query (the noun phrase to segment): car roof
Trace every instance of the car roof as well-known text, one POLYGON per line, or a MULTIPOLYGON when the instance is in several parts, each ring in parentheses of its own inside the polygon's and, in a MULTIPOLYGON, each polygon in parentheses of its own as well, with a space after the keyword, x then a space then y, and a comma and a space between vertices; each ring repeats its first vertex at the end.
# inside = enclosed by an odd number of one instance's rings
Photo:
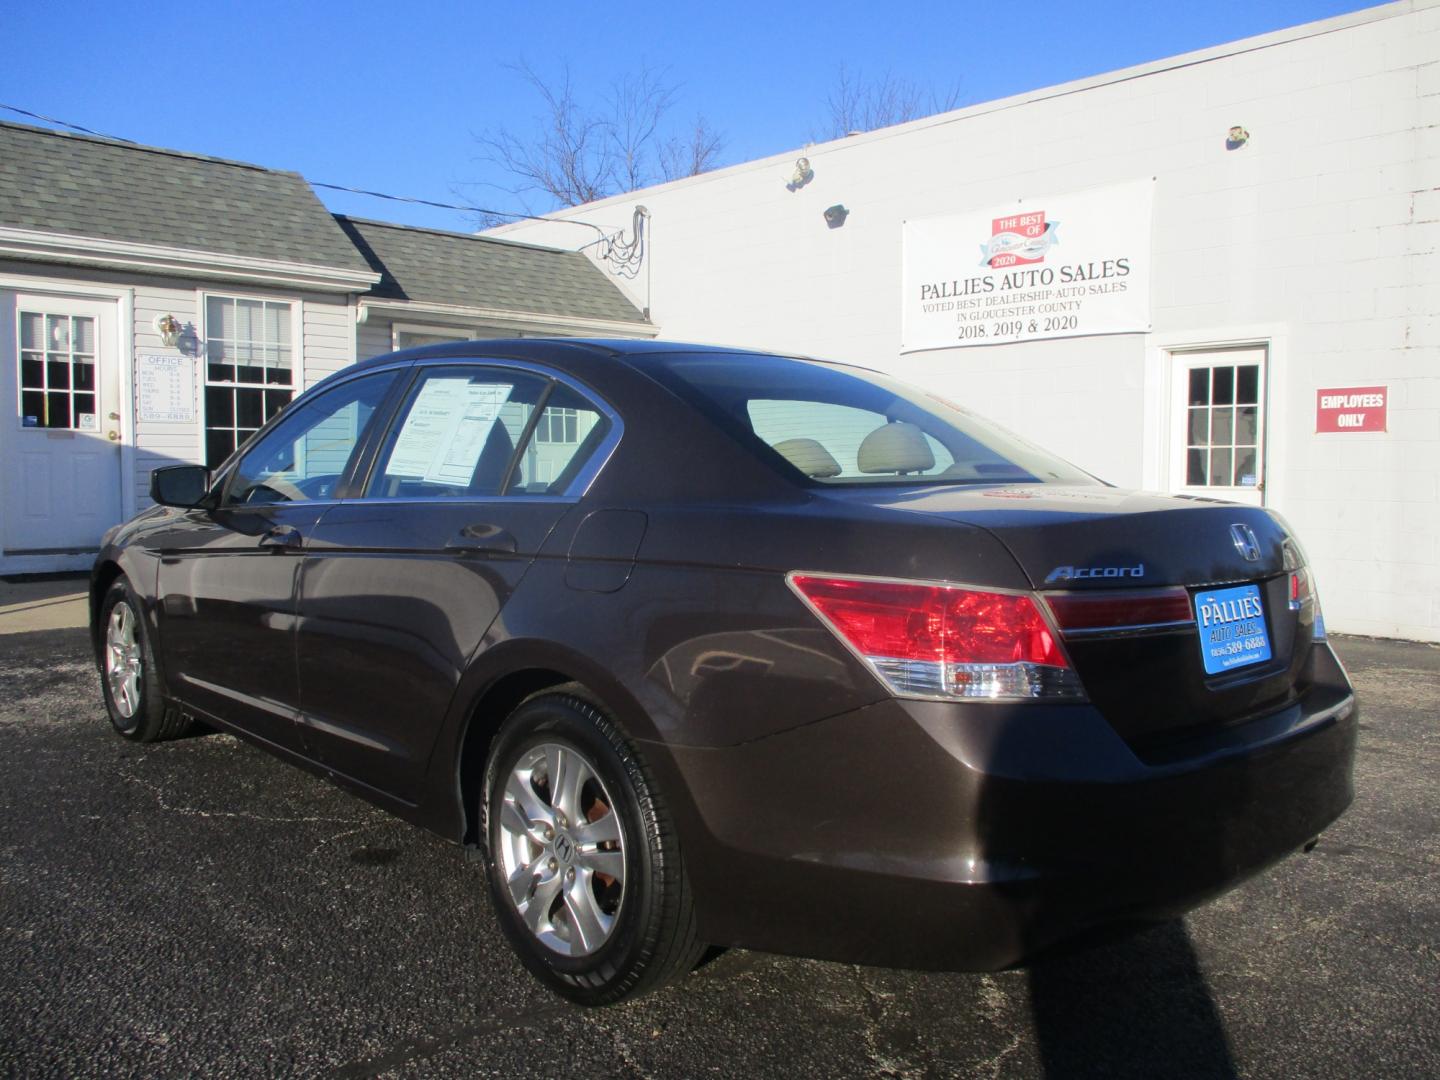
POLYGON ((646 339, 614 339, 561 337, 551 338, 527 337, 528 338, 463 340, 418 346, 361 360, 347 369, 352 371, 401 361, 453 357, 475 357, 478 344, 485 352, 501 357, 542 359, 555 357, 573 350, 624 360, 644 361, 647 355, 685 353, 741 354, 756 356, 783 355, 762 350, 646 339))

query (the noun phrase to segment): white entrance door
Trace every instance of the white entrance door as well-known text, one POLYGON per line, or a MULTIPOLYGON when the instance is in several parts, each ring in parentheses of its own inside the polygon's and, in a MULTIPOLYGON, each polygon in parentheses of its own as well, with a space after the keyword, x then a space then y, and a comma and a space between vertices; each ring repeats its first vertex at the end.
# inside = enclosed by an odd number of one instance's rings
POLYGON ((116 302, 0 291, 0 381, 5 407, 0 416, 0 522, 4 567, 12 572, 69 569, 85 564, 84 555, 97 551, 103 532, 121 519, 121 448, 116 302))
POLYGON ((1263 506, 1265 430, 1266 350, 1262 345, 1237 348, 1173 352, 1169 469, 1171 491, 1206 496, 1263 506))

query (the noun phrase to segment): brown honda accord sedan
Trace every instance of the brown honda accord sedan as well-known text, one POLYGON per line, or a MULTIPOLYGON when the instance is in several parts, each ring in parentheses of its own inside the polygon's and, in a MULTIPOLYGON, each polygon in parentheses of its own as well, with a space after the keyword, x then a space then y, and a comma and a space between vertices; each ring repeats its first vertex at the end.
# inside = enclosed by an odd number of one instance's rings
POLYGON ((153 507, 108 535, 92 574, 93 637, 110 718, 119 734, 143 743, 176 735, 196 721, 237 734, 483 857, 498 920, 529 969, 559 993, 588 1005, 621 1001, 691 968, 707 945, 730 945, 863 963, 965 969, 998 969, 1094 928, 1175 916, 1308 844, 1349 805, 1358 711, 1347 677, 1326 640, 1311 572, 1287 523, 1263 508, 1118 490, 946 401, 866 369, 794 357, 659 343, 525 340, 453 343, 377 357, 326 379, 269 422, 215 471, 180 465, 152 475, 153 507))

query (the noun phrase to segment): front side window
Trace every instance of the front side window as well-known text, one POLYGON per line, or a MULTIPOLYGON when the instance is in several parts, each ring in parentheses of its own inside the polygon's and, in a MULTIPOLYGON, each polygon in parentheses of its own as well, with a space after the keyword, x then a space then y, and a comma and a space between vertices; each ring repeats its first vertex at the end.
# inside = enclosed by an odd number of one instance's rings
POLYGON ((395 377, 395 372, 381 372, 353 379, 313 398, 290 413, 245 453, 225 488, 224 505, 271 504, 333 498, 358 444, 395 377))
POLYGON ((434 368, 424 373, 412 389, 382 447, 366 496, 373 498, 486 498, 500 495, 545 494, 561 489, 605 431, 600 412, 579 394, 542 376, 522 371, 474 366, 434 368))
POLYGON ((96 416, 96 337, 95 318, 88 316, 61 315, 22 310, 19 314, 19 357, 20 421, 22 427, 94 431, 98 428, 96 416))
POLYGON ((653 372, 657 378, 768 462, 796 471, 808 482, 845 485, 910 483, 985 484, 1042 483, 1094 484, 1094 477, 941 398, 868 370, 783 357, 740 354, 701 353, 656 357, 653 372))
POLYGON ((290 402, 295 395, 295 354, 292 339, 292 305, 288 302, 214 296, 208 296, 205 304, 206 360, 206 460, 211 470, 219 466, 241 443, 290 402))

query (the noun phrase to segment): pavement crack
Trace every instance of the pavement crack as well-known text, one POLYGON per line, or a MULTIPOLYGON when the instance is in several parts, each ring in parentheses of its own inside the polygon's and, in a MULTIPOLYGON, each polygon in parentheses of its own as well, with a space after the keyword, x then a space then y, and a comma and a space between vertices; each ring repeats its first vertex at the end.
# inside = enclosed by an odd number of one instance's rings
POLYGON ((259 814, 246 811, 212 811, 190 806, 175 805, 168 801, 165 793, 159 786, 123 770, 118 773, 122 779, 149 792, 162 810, 179 815, 219 819, 233 819, 264 823, 306 823, 327 822, 358 826, 365 824, 353 818, 345 818, 323 815, 276 816, 259 814))
POLYGON ((340 1066, 330 1074, 338 1080, 358 1080, 377 1076, 413 1061, 430 1057, 438 1053, 502 1031, 539 1027, 552 1020, 575 1014, 575 1008, 567 1004, 556 1004, 527 1010, 503 1011, 479 1022, 451 1027, 433 1036, 405 1040, 386 1052, 340 1066))
POLYGON ((375 829, 403 824, 398 819, 386 818, 386 819, 356 826, 322 839, 309 853, 308 857, 314 857, 325 847, 347 837, 375 829))
POLYGON ((894 1025, 887 1020, 889 1001, 893 996, 874 989, 865 981, 861 967, 852 967, 854 980, 864 996, 865 1006, 865 1022, 862 1034, 866 1047, 866 1052, 878 1076, 915 1080, 925 1075, 924 1060, 927 1056, 921 1047, 919 1033, 907 1027, 894 1025), (914 1058, 919 1058, 922 1064, 916 1064, 914 1058))
POLYGON ((1022 1046, 1024 1032, 1016 1032, 1009 1043, 988 1060, 981 1062, 977 1066, 977 1070, 989 1067, 988 1075, 993 1079, 999 1076, 1005 1060, 1022 1046))
POLYGON ((653 1076, 645 1069, 635 1057, 628 1041, 618 1029, 609 1028, 605 1030, 611 1038, 620 1059, 633 1075, 643 1080, 654 1080, 653 1076))

